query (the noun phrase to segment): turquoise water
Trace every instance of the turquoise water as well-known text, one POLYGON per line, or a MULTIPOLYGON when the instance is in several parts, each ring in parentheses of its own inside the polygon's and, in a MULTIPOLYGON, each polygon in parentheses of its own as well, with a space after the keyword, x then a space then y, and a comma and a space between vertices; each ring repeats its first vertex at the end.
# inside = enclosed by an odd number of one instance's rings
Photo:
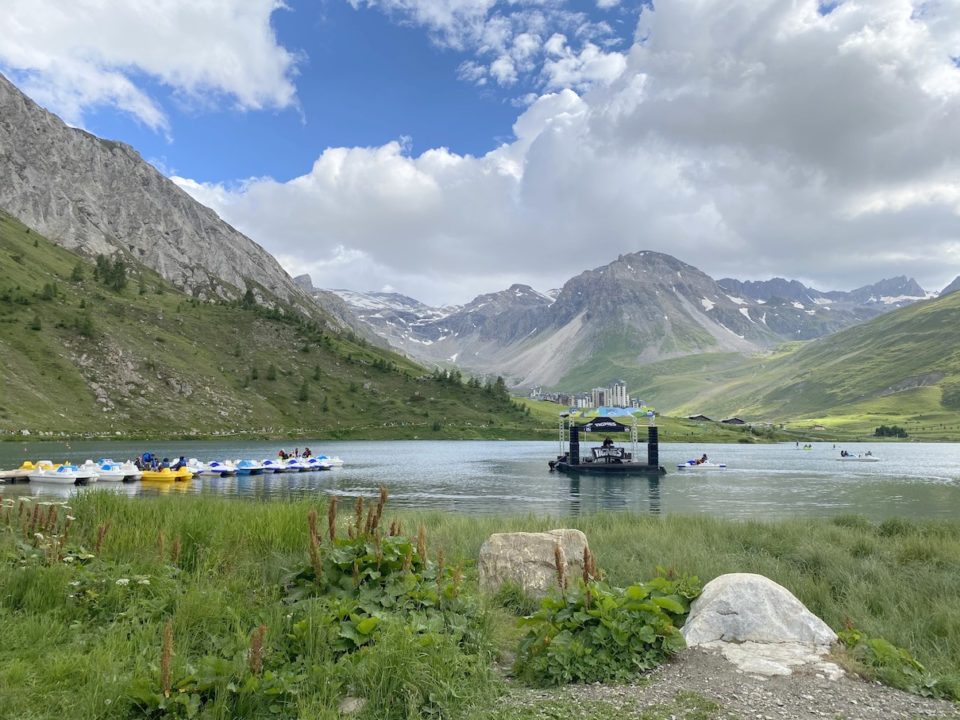
MULTIPOLYGON (((391 505, 473 513, 573 515, 600 510, 625 510, 652 514, 703 513, 732 518, 756 519, 855 513, 877 520, 893 516, 920 518, 960 518, 960 444, 883 443, 845 444, 819 443, 807 452, 792 445, 661 445, 661 463, 669 472, 660 479, 583 477, 576 479, 548 471, 547 461, 557 456, 557 442, 465 441, 307 441, 313 452, 343 457, 345 467, 325 472, 197 480, 173 485, 100 484, 77 488, 32 483, 0 486, 0 496, 35 495, 64 498, 78 492, 103 491, 146 497, 162 494, 215 494, 249 500, 269 500, 335 494, 342 496, 374 495, 381 482, 390 488, 391 505), (702 453, 729 466, 721 471, 677 471, 677 464, 702 453), (880 463, 838 463, 840 447, 856 454, 871 450, 880 463)), ((277 457, 278 442, 207 442, 155 443, 54 442, 42 443, 0 443, 0 468, 17 467, 24 458, 79 461, 107 456, 117 460, 131 458, 146 449, 172 458, 181 454, 203 460, 277 457)))

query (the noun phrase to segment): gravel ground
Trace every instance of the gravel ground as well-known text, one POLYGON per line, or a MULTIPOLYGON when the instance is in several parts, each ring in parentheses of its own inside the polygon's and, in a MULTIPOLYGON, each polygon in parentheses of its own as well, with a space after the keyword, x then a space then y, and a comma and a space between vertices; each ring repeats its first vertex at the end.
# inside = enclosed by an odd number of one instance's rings
POLYGON ((663 717, 667 719, 699 718, 752 720, 811 719, 828 718, 832 720, 888 720, 925 718, 960 719, 960 707, 949 702, 926 699, 848 675, 834 682, 810 669, 798 669, 792 675, 761 678, 745 674, 716 652, 701 650, 686 650, 673 662, 660 668, 638 684, 621 686, 601 685, 572 686, 554 691, 542 691, 514 688, 505 700, 505 705, 517 708, 532 708, 543 703, 559 701, 571 705, 570 719, 587 714, 577 712, 578 705, 585 710, 598 702, 612 706, 615 718, 663 717), (719 706, 706 713, 701 710, 688 712, 677 701, 678 694, 699 696, 711 700, 719 706))

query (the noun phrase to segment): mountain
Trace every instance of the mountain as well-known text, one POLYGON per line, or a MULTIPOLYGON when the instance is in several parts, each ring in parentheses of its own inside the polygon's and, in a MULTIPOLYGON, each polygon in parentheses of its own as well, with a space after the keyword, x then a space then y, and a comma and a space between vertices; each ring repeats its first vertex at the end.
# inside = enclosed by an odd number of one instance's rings
POLYGON ((206 298, 239 298, 250 287, 263 303, 279 299, 312 314, 316 310, 307 293, 297 286, 271 255, 176 186, 127 145, 103 139, 64 124, 60 119, 37 105, 0 74, 0 207, 59 245, 90 257, 118 255, 146 266, 189 293, 206 298))
POLYGON ((960 421, 960 333, 960 294, 952 293, 890 311, 871 320, 808 343, 781 348, 778 352, 746 359, 702 356, 675 363, 661 363, 641 368, 643 375, 631 378, 639 392, 654 399, 664 411, 682 414, 738 415, 749 420, 793 423, 799 427, 821 426, 865 437, 881 424, 905 424, 912 437, 936 439, 953 436, 960 421))
POLYGON ((765 281, 714 280, 696 268, 666 254, 645 251, 622 256, 608 265, 584 272, 568 281, 560 290, 542 294, 523 284, 479 297, 464 306, 434 309, 406 296, 334 290, 367 325, 396 348, 427 364, 455 364, 474 374, 506 373, 515 386, 542 385, 580 390, 619 377, 638 377, 638 367, 664 360, 703 354, 752 353, 788 340, 809 340, 836 332, 927 296, 911 278, 895 278, 849 292, 822 292, 783 277, 765 281))
POLYGON ((665 254, 641 252, 622 256, 606 266, 581 273, 557 291, 546 295, 519 283, 501 292, 482 295, 462 307, 432 309, 410 298, 379 293, 337 291, 355 313, 395 347, 426 363, 455 364, 472 374, 505 374, 515 386, 559 383, 595 355, 613 354, 629 364, 702 352, 752 352, 780 340, 762 321, 762 314, 730 298, 704 273, 665 254))
POLYGON ((959 276, 953 280, 953 281, 940 291, 939 296, 942 297, 950 293, 960 290, 960 276, 959 276))
POLYGON ((352 437, 528 437, 537 426, 505 395, 432 375, 402 356, 371 346, 350 333, 332 331, 306 317, 241 301, 199 300, 133 260, 121 271, 101 267, 53 242, 0 211, 0 425, 0 436, 28 430, 32 436, 91 433, 129 437, 210 434, 303 435, 313 438, 352 437))

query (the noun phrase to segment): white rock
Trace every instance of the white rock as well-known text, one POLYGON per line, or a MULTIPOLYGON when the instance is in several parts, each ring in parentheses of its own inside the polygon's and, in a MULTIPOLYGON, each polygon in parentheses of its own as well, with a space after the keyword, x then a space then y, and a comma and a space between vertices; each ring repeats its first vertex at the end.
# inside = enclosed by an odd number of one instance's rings
POLYGON ((829 646, 837 640, 836 634, 819 618, 814 615, 792 594, 780 585, 761 575, 744 573, 735 573, 717 577, 705 586, 701 595, 692 604, 690 613, 682 630, 688 646, 696 646, 715 641, 771 643, 805 643, 818 646, 829 646))
POLYGON ((529 597, 541 598, 558 587, 557 574, 555 564, 555 544, 560 543, 567 561, 567 575, 571 582, 583 574, 583 551, 588 545, 586 537, 580 530, 558 529, 540 533, 499 533, 490 536, 481 547, 478 562, 479 586, 482 592, 494 593, 506 582, 517 583, 529 597))

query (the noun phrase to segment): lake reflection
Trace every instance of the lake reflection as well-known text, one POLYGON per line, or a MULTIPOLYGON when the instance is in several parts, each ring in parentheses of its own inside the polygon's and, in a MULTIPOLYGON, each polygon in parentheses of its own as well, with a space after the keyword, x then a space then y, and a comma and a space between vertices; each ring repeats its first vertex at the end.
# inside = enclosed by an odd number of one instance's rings
MULTIPOLYGON (((876 520, 892 516, 940 518, 960 518, 960 444, 843 444, 842 448, 857 454, 870 450, 882 460, 876 463, 837 462, 841 444, 819 443, 807 452, 790 445, 661 445, 661 461, 669 473, 664 477, 574 477, 548 472, 546 462, 557 455, 557 442, 423 441, 307 441, 314 451, 342 457, 346 466, 333 471, 226 478, 197 478, 187 483, 98 484, 79 488, 34 483, 0 486, 2 496, 35 495, 60 498, 94 490, 137 496, 212 494, 254 500, 293 499, 335 494, 346 497, 375 495, 381 483, 389 487, 392 505, 481 514, 575 515, 605 510, 649 514, 702 513, 735 518, 768 518, 856 513, 876 520), (677 464, 703 453, 729 466, 723 471, 677 471, 677 464)), ((106 456, 124 460, 146 450, 171 457, 182 455, 203 460, 276 457, 279 443, 227 442, 136 443, 71 442, 67 443, 0 443, 0 468, 17 467, 24 458, 81 461, 106 456)))

